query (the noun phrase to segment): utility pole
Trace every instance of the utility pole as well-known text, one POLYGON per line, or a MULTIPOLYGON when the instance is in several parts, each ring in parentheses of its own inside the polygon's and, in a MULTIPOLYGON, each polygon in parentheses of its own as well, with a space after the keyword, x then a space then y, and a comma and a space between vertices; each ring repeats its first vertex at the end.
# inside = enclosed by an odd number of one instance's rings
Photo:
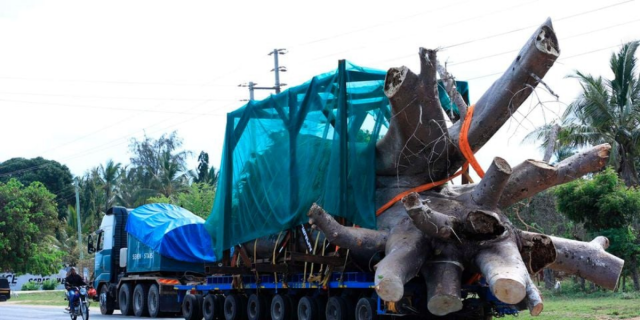
POLYGON ((281 89, 281 86, 279 78, 279 71, 286 72, 286 67, 280 67, 278 58, 279 54, 283 55, 287 53, 286 49, 275 49, 268 55, 274 55, 274 69, 270 70, 275 72, 275 84, 274 88, 276 92, 276 94, 280 93, 281 89))
POLYGON ((82 241, 81 224, 79 200, 79 190, 78 181, 76 178, 75 183, 75 187, 76 207, 76 211, 78 230, 78 246, 80 254, 80 257, 81 261, 84 257, 83 254, 82 241))
POLYGON ((254 90, 275 90, 276 95, 281 92, 281 87, 286 86, 286 84, 280 82, 280 72, 286 72, 287 70, 285 66, 279 66, 279 55, 283 55, 287 53, 286 49, 275 49, 267 55, 274 55, 274 67, 271 71, 275 73, 275 85, 272 87, 256 87, 257 83, 252 82, 244 83, 237 86, 242 87, 248 87, 250 97, 249 101, 254 101, 254 90))

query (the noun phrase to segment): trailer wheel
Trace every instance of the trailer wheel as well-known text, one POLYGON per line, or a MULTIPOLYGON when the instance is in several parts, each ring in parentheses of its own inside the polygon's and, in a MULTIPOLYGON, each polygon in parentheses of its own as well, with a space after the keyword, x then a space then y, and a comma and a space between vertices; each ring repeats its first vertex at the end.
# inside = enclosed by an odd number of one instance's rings
POLYGON ((133 310, 132 298, 132 294, 130 286, 127 282, 120 287, 119 292, 118 299, 120 310, 122 314, 123 315, 128 316, 132 314, 133 310))
POLYGON ((147 296, 147 303, 149 315, 152 318, 157 318, 160 314, 160 298, 159 289, 157 284, 152 284, 149 288, 147 296))
POLYGON ((133 309, 135 317, 142 317, 148 315, 148 303, 147 299, 148 293, 148 285, 140 283, 135 286, 133 294, 133 309))
POLYGON ((253 294, 248 298, 247 309, 248 320, 263 320, 268 318, 269 310, 268 302, 266 296, 262 295, 253 294))
POLYGON ((202 318, 200 302, 196 295, 191 294, 187 294, 184 299, 182 306, 182 313, 185 320, 201 320, 202 318))
POLYGON ((284 296, 277 293, 273 298, 271 304, 271 316, 272 320, 291 320, 293 315, 293 309, 294 311, 292 300, 289 296, 284 296))
POLYGON ((370 298, 361 298, 358 302, 356 306, 356 320, 373 320, 378 319, 377 308, 377 303, 376 299, 370 298))
POLYGON ((112 315, 114 311, 115 308, 113 299, 109 297, 108 288, 109 287, 105 284, 100 287, 100 289, 99 302, 101 314, 104 315, 112 315))
POLYGON ((326 320, 348 320, 348 313, 347 304, 344 298, 335 296, 329 298, 326 307, 326 320))
POLYGON ((237 294, 231 294, 226 296, 224 304, 224 316, 226 320, 236 320, 245 319, 246 317, 245 313, 247 308, 246 307, 246 299, 244 296, 237 294))
POLYGON ((318 310, 318 304, 311 297, 305 296, 300 299, 297 310, 298 320, 319 320, 320 318, 318 310))
POLYGON ((204 320, 210 320, 223 319, 224 317, 222 313, 223 306, 224 302, 224 298, 215 294, 209 294, 204 297, 202 305, 204 320))

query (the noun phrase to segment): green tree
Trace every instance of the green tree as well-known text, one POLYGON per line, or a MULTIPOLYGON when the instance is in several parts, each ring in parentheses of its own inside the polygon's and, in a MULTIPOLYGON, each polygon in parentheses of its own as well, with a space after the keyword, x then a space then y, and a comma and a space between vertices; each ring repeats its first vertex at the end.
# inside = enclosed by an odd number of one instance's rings
POLYGON ((215 195, 215 187, 205 183, 193 183, 190 188, 171 197, 167 197, 163 195, 152 197, 147 200, 147 203, 170 203, 184 208, 201 217, 206 219, 212 211, 215 195))
POLYGON ((145 135, 144 139, 141 142, 134 138, 131 142, 130 149, 132 153, 131 162, 132 168, 136 168, 136 175, 142 188, 155 190, 159 194, 163 194, 168 197, 173 193, 187 187, 188 181, 186 169, 186 159, 191 153, 187 151, 177 151, 182 145, 182 140, 174 132, 167 136, 166 133, 156 140, 145 135))
POLYGON ((119 178, 121 173, 121 163, 115 163, 111 159, 107 161, 106 166, 100 165, 100 175, 102 179, 103 184, 103 188, 105 192, 105 212, 112 206, 115 199, 114 195, 115 193, 115 188, 117 187, 119 178))
POLYGON ((615 78, 607 81, 600 76, 596 77, 576 71, 572 77, 578 79, 582 87, 582 94, 568 107, 563 116, 563 128, 560 133, 559 139, 569 145, 576 147, 606 143, 611 144, 610 164, 614 167, 627 186, 635 186, 639 184, 638 171, 634 162, 640 151, 640 80, 636 72, 636 60, 635 55, 639 42, 631 42, 624 45, 618 53, 611 54, 610 66, 615 78))
POLYGON ((198 157, 198 166, 195 172, 190 172, 191 177, 194 182, 201 183, 207 183, 211 185, 217 185, 218 176, 219 172, 214 167, 209 165, 209 157, 208 153, 202 151, 198 157))
POLYGON ((64 252, 56 249, 54 244, 56 229, 60 228, 61 224, 57 216, 55 197, 41 182, 34 182, 26 187, 16 179, 11 179, 6 183, 0 182, 0 270, 11 270, 17 273, 49 274, 57 272, 60 268, 64 252))
POLYGON ((69 204, 75 205, 73 178, 67 166, 61 164, 55 161, 38 157, 33 159, 17 158, 12 158, 0 164, 0 182, 7 183, 10 179, 15 178, 24 185, 29 185, 33 182, 38 181, 42 183, 51 192, 57 195, 58 218, 61 219, 66 216, 66 209, 69 204))
POLYGON ((586 230, 592 234, 600 234, 611 236, 612 249, 623 258, 630 261, 627 266, 633 277, 635 290, 640 290, 640 280, 638 276, 637 265, 638 255, 640 251, 635 234, 637 230, 632 229, 632 221, 637 221, 640 208, 640 190, 626 187, 624 183, 618 176, 615 170, 609 167, 605 171, 595 175, 592 180, 580 179, 555 188, 558 210, 574 222, 583 223, 586 230))

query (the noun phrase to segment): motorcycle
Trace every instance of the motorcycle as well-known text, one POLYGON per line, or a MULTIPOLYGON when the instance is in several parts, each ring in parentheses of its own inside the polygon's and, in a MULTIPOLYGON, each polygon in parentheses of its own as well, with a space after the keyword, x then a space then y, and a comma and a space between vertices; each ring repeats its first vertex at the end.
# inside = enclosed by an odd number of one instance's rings
POLYGON ((69 313, 71 320, 76 320, 80 316, 84 320, 89 320, 89 313, 90 299, 91 293, 95 294, 95 289, 91 288, 87 286, 74 287, 74 299, 73 312, 69 313))

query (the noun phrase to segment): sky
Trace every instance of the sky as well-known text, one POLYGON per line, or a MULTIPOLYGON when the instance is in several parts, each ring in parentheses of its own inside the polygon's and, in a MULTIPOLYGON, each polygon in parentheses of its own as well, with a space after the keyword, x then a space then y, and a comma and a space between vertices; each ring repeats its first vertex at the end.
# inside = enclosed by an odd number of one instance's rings
MULTIPOLYGON (((174 131, 184 140, 183 148, 194 152, 188 166, 195 168, 199 151, 207 151, 214 166, 219 167, 227 113, 242 106, 249 90, 238 85, 252 80, 262 86, 274 86, 273 57, 267 54, 275 48, 287 48, 279 63, 289 70, 281 75, 281 82, 297 86, 316 75, 336 69, 340 58, 359 65, 383 70, 404 65, 419 72, 418 47, 440 48, 438 55, 457 79, 469 81, 471 101, 476 101, 512 62, 518 51, 540 24, 551 16, 562 54, 544 80, 559 97, 555 98, 540 88, 477 154, 480 164, 487 169, 494 156, 504 157, 513 167, 525 159, 542 159, 542 152, 534 143, 522 143, 523 137, 535 128, 559 118, 566 106, 579 94, 580 86, 576 80, 566 77, 575 70, 611 78, 609 58, 623 43, 640 38, 640 4, 635 0, 565 1, 540 0, 364 1, 90 1, 0 0, 0 162, 15 157, 52 159, 68 166, 74 175, 80 175, 110 159, 127 165, 131 139, 153 138, 174 131)), ((256 99, 268 97, 268 91, 256 91, 256 99)))

